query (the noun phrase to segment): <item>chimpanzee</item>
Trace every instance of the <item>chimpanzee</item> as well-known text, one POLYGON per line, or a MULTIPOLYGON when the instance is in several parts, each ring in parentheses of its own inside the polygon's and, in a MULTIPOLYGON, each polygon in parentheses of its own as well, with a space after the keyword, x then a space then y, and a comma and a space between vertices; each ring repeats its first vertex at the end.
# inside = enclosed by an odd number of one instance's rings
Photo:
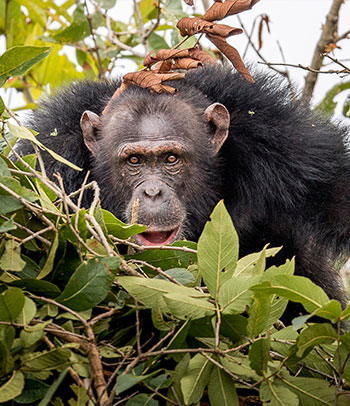
MULTIPOLYGON (((340 277, 332 267, 337 256, 348 252, 350 239, 350 159, 347 143, 348 129, 334 125, 318 114, 291 98, 288 90, 280 81, 264 74, 257 74, 254 84, 246 82, 236 73, 216 65, 188 71, 183 80, 171 82, 178 90, 176 94, 151 94, 148 90, 132 85, 117 98, 111 98, 121 81, 84 82, 76 83, 62 90, 45 102, 32 115, 29 125, 39 133, 38 138, 47 146, 85 170, 82 174, 44 154, 46 168, 49 176, 58 170, 64 178, 66 190, 71 192, 79 188, 88 169, 100 186, 102 206, 126 222, 130 221, 133 202, 139 198, 138 222, 148 226, 147 232, 137 236, 137 241, 142 245, 168 244, 179 238, 197 239, 215 204, 223 198, 239 234, 241 255, 261 250, 267 242, 274 246, 283 246, 283 260, 296 255, 296 273, 309 277, 324 289, 330 297, 345 301, 340 277), (57 129, 58 136, 51 135, 57 129)), ((30 152, 28 145, 22 144, 18 149, 24 154, 30 152)))

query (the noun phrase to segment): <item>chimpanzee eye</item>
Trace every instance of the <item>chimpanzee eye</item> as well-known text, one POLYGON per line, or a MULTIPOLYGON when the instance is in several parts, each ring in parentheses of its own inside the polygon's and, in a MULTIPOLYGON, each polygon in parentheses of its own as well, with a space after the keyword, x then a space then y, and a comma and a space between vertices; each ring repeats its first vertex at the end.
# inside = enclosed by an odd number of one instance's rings
POLYGON ((141 162, 141 158, 137 155, 131 155, 127 158, 127 162, 131 165, 135 166, 140 164, 141 162))
POLYGON ((169 164, 174 164, 178 162, 178 156, 174 154, 170 154, 168 155, 167 155, 166 159, 166 163, 169 164))

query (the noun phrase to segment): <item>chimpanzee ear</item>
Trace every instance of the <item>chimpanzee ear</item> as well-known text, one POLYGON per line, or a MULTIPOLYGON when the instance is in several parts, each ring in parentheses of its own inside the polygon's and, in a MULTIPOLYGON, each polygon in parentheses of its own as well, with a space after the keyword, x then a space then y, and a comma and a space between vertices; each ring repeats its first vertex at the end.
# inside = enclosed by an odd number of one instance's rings
POLYGON ((227 138, 229 133, 230 119, 230 115, 227 109, 223 104, 217 103, 213 103, 205 110, 205 114, 207 121, 212 123, 214 125, 215 129, 211 142, 213 144, 214 154, 217 154, 221 148, 227 138))
POLYGON ((82 115, 80 120, 80 124, 82 131, 85 145, 90 151, 93 155, 97 152, 96 137, 96 130, 101 122, 100 117, 96 114, 90 111, 86 110, 82 115))

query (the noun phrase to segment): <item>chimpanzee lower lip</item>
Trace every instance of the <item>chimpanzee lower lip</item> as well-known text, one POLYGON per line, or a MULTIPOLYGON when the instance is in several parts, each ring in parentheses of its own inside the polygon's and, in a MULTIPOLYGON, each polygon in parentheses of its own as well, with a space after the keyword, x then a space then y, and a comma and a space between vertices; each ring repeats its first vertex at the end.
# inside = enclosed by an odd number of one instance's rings
POLYGON ((180 230, 180 226, 178 226, 174 229, 165 231, 147 231, 143 233, 136 236, 136 242, 141 245, 153 246, 160 245, 165 245, 170 244, 176 240, 179 234, 180 230))

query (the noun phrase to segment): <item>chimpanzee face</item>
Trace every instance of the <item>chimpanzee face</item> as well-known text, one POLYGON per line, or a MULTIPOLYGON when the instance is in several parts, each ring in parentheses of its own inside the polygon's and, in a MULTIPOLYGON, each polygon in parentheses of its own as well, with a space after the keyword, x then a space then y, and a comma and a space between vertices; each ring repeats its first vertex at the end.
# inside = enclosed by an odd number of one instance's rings
POLYGON ((131 104, 129 100, 121 101, 103 117, 93 116, 91 112, 85 112, 82 118, 82 127, 86 144, 94 156, 96 164, 96 177, 103 177, 102 185, 108 185, 109 190, 104 190, 105 202, 104 206, 127 222, 135 221, 148 226, 147 231, 137 236, 137 241, 142 245, 155 245, 168 244, 184 236, 188 214, 195 198, 204 199, 203 192, 210 161, 214 157, 227 137, 229 118, 226 108, 219 104, 210 105, 204 112, 174 97, 156 97, 147 95, 146 100, 139 99, 131 104), (223 117, 220 121, 216 116, 221 113, 223 117), (207 122, 215 120, 214 127, 207 122))

